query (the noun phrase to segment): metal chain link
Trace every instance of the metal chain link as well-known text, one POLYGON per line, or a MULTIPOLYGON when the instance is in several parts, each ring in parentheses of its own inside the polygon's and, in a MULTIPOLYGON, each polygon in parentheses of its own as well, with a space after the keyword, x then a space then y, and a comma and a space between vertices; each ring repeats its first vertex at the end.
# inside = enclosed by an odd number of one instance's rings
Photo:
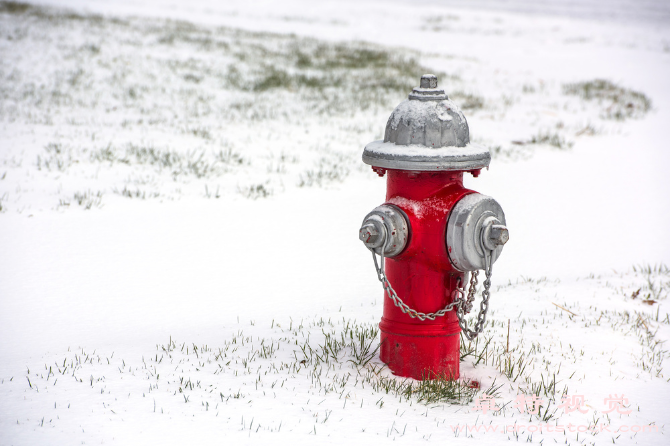
POLYGON ((478 271, 475 271, 472 276, 468 298, 464 305, 458 306, 457 311, 458 321, 464 335, 470 341, 477 337, 483 330, 489 306, 490 292, 492 269, 491 265, 492 261, 490 252, 485 249, 485 272, 486 278, 483 283, 484 289, 482 292, 482 300, 480 306, 480 310, 477 317, 477 322, 475 323, 474 330, 470 330, 465 319, 465 315, 469 312, 472 307, 472 301, 474 301, 474 297, 477 280, 478 271))
POLYGON ((467 300, 465 306, 464 313, 466 314, 471 311, 473 307, 473 303, 475 299, 476 288, 478 284, 478 277, 479 271, 473 271, 470 279, 470 285, 467 300))
POLYGON ((480 309, 474 329, 470 331, 464 316, 471 311, 475 297, 476 289, 478 282, 478 271, 472 272, 467 298, 465 298, 465 284, 462 288, 458 286, 454 292, 460 295, 444 308, 434 313, 423 313, 413 309, 403 302, 391 285, 385 274, 385 258, 383 254, 386 247, 387 239, 386 227, 382 226, 385 232, 384 237, 385 241, 380 250, 380 262, 377 261, 377 254, 373 248, 369 248, 372 253, 374 263, 378 278, 388 296, 401 311, 412 318, 417 318, 422 321, 435 319, 444 315, 455 308, 459 324, 468 341, 473 339, 482 332, 488 310, 488 303, 490 296, 490 290, 492 270, 492 253, 485 249, 485 272, 486 278, 483 283, 484 287, 480 309))
POLYGON ((391 285, 384 272, 384 258, 382 254, 381 259, 381 268, 377 261, 377 257, 375 252, 371 249, 376 270, 377 270, 378 279, 382 284, 385 291, 388 296, 403 313, 407 314, 412 318, 417 318, 422 321, 427 320, 425 319, 433 320, 437 317, 443 316, 461 303, 461 299, 457 299, 455 300, 444 308, 434 313, 423 313, 413 309, 403 302, 391 285))

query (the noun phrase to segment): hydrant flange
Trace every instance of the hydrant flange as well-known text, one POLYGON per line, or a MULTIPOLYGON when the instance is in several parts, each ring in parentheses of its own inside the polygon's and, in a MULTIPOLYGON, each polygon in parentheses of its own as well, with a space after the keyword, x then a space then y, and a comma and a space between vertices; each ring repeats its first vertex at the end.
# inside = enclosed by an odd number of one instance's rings
POLYGON ((497 260, 501 253, 504 245, 509 238, 504 212, 498 202, 492 198, 478 193, 472 193, 460 199, 451 212, 447 225, 446 240, 449 257, 455 268, 460 271, 486 270, 486 261, 485 250, 491 252, 491 265, 497 260))
POLYGON ((402 252, 406 246, 409 238, 409 228, 408 219, 405 213, 396 206, 387 204, 379 206, 372 211, 365 217, 359 233, 359 238, 368 248, 373 250, 376 254, 391 258, 396 256, 402 252))

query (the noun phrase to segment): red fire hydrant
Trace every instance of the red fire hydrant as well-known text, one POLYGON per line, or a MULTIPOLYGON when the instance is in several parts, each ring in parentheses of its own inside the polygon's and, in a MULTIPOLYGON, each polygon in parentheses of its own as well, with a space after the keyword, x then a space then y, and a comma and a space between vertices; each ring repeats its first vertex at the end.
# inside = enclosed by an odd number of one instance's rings
POLYGON ((477 178, 482 168, 488 167, 491 157, 488 149, 470 142, 468 124, 462 112, 437 85, 436 75, 423 75, 420 84, 392 113, 387 123, 384 140, 372 142, 365 147, 362 160, 381 176, 387 175, 387 201, 365 217, 358 236, 372 252, 378 277, 383 285, 385 294, 383 315, 380 325, 381 336, 380 357, 395 375, 417 379, 445 378, 454 380, 459 378, 460 332, 470 340, 483 330, 488 308, 492 264, 496 261, 509 237, 504 214, 499 204, 491 198, 463 187, 463 174, 467 171, 477 178), (465 316, 472 308, 480 269, 485 271, 483 295, 478 317, 473 329, 467 328, 465 316))

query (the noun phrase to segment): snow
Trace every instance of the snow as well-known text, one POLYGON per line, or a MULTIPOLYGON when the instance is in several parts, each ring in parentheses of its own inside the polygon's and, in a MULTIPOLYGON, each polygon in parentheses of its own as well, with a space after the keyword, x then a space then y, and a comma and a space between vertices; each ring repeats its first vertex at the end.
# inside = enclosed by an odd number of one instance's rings
POLYGON ((667 126, 670 121, 670 37, 667 2, 541 2, 547 10, 525 1, 461 3, 415 2, 190 2, 57 0, 40 2, 102 17, 47 20, 41 15, 0 16, 0 340, 0 444, 145 443, 361 444, 374 442, 496 444, 519 440, 547 444, 666 444, 668 423, 668 270, 670 255, 667 126), (252 82, 264 79, 259 67, 266 63, 291 76, 320 76, 316 47, 343 43, 353 48, 362 41, 397 55, 411 55, 430 71, 447 73, 439 84, 467 117, 473 143, 492 148, 492 165, 476 179, 466 175, 466 186, 498 200, 505 212, 511 238, 494 268, 490 318, 482 342, 492 336, 489 361, 463 360, 462 375, 488 386, 503 384, 497 399, 505 413, 483 415, 474 405, 424 404, 351 383, 339 387, 346 375, 392 377, 377 359, 357 370, 347 349, 318 380, 310 372, 319 369, 313 357, 302 367, 300 345, 322 343, 327 333, 343 333, 348 320, 370 328, 381 318, 383 296, 369 255, 355 235, 364 215, 384 201, 386 183, 359 160, 364 145, 380 137, 392 109, 412 91, 391 90, 372 100, 355 88, 327 86, 317 92, 296 84, 260 92, 230 88, 230 63, 252 82), (512 406, 525 382, 508 379, 492 361, 494 357, 529 363, 526 374, 535 386, 555 373, 558 389, 585 396, 589 412, 556 413, 550 424, 658 425, 661 433, 532 433, 452 432, 455 424, 504 425, 540 423, 512 406), (651 98, 652 108, 620 121, 607 118, 614 104, 564 94, 562 85, 602 78, 651 98), (316 61, 305 70, 281 65, 296 45, 316 61), (625 394, 633 414, 604 414, 607 396, 625 394), (265 358, 257 353, 269 345, 278 346, 265 358), (234 53, 237 47, 248 55, 246 63, 234 53))
POLYGON ((452 159, 455 158, 479 156, 485 155, 488 151, 485 147, 475 143, 470 143, 462 147, 451 146, 436 148, 413 144, 405 145, 398 145, 394 143, 378 140, 366 145, 365 149, 370 152, 380 155, 387 155, 393 157, 425 157, 434 158, 443 157, 452 159))
POLYGON ((404 118, 408 126, 410 122, 416 127, 422 127, 426 125, 426 120, 436 117, 441 121, 450 121, 454 118, 448 113, 451 111, 458 114, 460 123, 464 121, 463 114, 453 102, 448 100, 436 101, 414 101, 406 100, 399 104, 393 114, 390 122, 393 129, 397 129, 401 119, 404 118))

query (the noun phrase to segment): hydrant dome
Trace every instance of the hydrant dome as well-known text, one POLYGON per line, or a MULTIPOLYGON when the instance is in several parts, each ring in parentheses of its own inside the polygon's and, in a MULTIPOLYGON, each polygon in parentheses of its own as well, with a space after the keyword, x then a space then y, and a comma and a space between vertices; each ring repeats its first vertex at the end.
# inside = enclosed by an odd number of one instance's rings
POLYGON ((363 162, 376 167, 407 170, 463 170, 480 169, 489 165, 491 156, 487 148, 470 142, 467 120, 457 105, 449 99, 444 90, 437 88, 437 77, 430 74, 422 76, 420 86, 411 92, 408 99, 399 104, 394 110, 387 121, 384 140, 372 142, 366 146, 363 155, 363 162))

